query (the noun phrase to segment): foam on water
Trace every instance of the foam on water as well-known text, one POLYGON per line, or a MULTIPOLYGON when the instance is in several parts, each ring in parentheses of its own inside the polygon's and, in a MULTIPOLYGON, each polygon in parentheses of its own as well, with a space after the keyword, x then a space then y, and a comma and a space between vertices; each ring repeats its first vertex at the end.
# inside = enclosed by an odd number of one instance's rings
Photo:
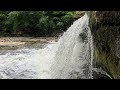
POLYGON ((49 70, 50 71, 49 69, 52 62, 53 56, 54 56, 54 52, 55 48, 53 51, 54 45, 55 44, 49 44, 49 45, 42 49, 37 50, 35 49, 25 49, 17 50, 15 54, 11 53, 6 53, 8 54, 2 55, 0 57, 0 72, 1 78, 6 79, 30 79, 45 78, 49 78, 49 72, 50 74, 49 70))

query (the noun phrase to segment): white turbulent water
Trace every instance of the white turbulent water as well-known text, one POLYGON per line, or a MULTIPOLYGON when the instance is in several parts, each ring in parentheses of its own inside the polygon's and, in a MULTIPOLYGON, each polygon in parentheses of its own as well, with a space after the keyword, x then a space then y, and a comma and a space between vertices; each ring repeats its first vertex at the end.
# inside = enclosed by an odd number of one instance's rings
POLYGON ((89 21, 89 18, 86 13, 84 16, 74 22, 69 29, 68 27, 68 29, 59 40, 57 43, 53 44, 48 44, 45 48, 36 50, 37 49, 25 49, 17 50, 16 53, 8 53, 4 55, 0 55, 0 74, 1 78, 10 79, 39 79, 37 78, 44 79, 72 79, 83 78, 85 79, 92 78, 91 67, 92 69, 93 51, 93 43, 91 33, 88 25, 89 21))
POLYGON ((52 71, 51 78, 56 79, 76 79, 80 78, 84 79, 88 79, 92 78, 92 64, 93 56, 91 56, 93 52, 92 50, 93 48, 93 43, 90 29, 88 25, 89 23, 89 18, 86 13, 85 15, 73 23, 73 24, 63 35, 59 40, 57 44, 58 44, 58 49, 54 58, 54 62, 51 67, 51 73, 52 71))
POLYGON ((0 55, 0 78, 5 79, 40 79, 38 78, 43 79, 50 78, 50 70, 49 70, 53 60, 52 61, 54 54, 55 50, 54 45, 56 44, 48 44, 45 48, 41 49, 22 49, 18 50, 13 53, 8 53, 4 55, 0 55))

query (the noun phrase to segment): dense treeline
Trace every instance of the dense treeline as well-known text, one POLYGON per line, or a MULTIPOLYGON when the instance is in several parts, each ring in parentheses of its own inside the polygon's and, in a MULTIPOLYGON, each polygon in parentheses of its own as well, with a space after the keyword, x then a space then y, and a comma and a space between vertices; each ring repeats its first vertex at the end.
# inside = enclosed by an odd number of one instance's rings
POLYGON ((67 30, 67 29, 73 22, 75 20, 80 17, 83 13, 84 12, 76 11, 0 11, 0 35, 7 36, 55 36, 59 33, 61 33, 66 30, 67 30))

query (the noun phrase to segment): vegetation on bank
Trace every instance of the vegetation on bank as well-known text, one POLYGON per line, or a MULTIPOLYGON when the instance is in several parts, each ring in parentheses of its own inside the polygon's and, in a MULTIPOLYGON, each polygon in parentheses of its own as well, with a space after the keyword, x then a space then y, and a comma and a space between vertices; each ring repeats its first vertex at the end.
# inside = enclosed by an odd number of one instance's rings
POLYGON ((71 24, 72 24, 74 20, 78 19, 79 17, 83 15, 83 12, 77 11, 0 11, 0 36, 56 36, 60 33, 61 33, 66 30, 67 30, 68 26, 69 28, 71 24))

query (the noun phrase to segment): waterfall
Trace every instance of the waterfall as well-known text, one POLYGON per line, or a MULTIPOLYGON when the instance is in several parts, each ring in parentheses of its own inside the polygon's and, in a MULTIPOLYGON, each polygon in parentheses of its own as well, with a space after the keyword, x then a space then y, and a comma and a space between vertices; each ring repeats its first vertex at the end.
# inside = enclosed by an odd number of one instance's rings
POLYGON ((58 42, 52 42, 45 47, 41 49, 42 48, 36 49, 25 48, 18 50, 16 50, 13 52, 6 53, 5 55, 0 55, 0 78, 7 79, 93 79, 93 74, 92 72, 94 71, 98 73, 100 72, 110 77, 108 74, 100 69, 93 67, 93 61, 94 57, 93 54, 94 50, 93 43, 93 39, 89 25, 89 18, 87 14, 86 14, 77 20, 69 27, 67 31, 63 33, 63 35, 59 38, 58 42))
POLYGON ((74 22, 71 26, 60 38, 57 44, 58 49, 54 58, 54 62, 52 66, 51 65, 51 69, 52 75, 51 73, 51 78, 56 79, 92 79, 92 70, 93 52, 93 44, 91 32, 89 26, 89 18, 87 14, 84 15, 84 16, 74 22))

